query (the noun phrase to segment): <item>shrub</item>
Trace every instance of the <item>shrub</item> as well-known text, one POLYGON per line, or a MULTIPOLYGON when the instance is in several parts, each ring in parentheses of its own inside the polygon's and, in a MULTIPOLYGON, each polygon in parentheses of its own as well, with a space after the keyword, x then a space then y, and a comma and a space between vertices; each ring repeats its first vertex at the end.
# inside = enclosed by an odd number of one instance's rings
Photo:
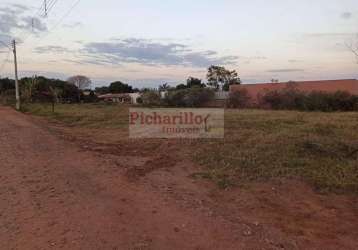
POLYGON ((98 102, 99 100, 97 96, 95 95, 94 91, 90 91, 90 94, 86 96, 83 96, 83 99, 85 103, 91 103, 98 102))
POLYGON ((249 107, 250 97, 250 96, 247 90, 243 88, 242 89, 229 93, 229 98, 227 102, 227 106, 231 108, 242 108, 249 107))
POLYGON ((193 88, 182 89, 169 91, 164 99, 164 103, 169 106, 180 107, 198 107, 202 106, 211 101, 214 99, 215 93, 213 90, 205 88, 195 87, 191 87, 193 88))
POLYGON ((267 106, 273 109, 279 110, 280 109, 290 110, 297 109, 304 109, 305 95, 304 93, 298 90, 293 86, 287 86, 287 87, 281 90, 275 90, 266 92, 261 98, 260 103, 260 105, 267 107, 267 106))
POLYGON ((178 107, 182 107, 186 106, 185 97, 188 91, 188 89, 181 89, 177 90, 173 90, 169 91, 168 92, 165 97, 164 100, 165 105, 170 106, 178 107))
POLYGON ((213 100, 215 96, 215 92, 211 89, 196 87, 194 87, 189 89, 184 97, 185 106, 190 107, 197 107, 202 106, 209 102, 213 100))
POLYGON ((325 112, 329 111, 333 111, 332 107, 330 105, 329 96, 327 93, 316 91, 315 91, 308 94, 307 95, 305 99, 305 110, 312 111, 325 111, 325 112))
POLYGON ((314 91, 309 93, 305 93, 297 90, 293 88, 284 88, 286 89, 266 92, 261 98, 260 106, 268 106, 273 109, 286 109, 291 110, 291 109, 307 111, 322 111, 326 112, 339 111, 353 111, 358 110, 358 96, 353 95, 347 92, 339 91, 332 93, 318 91, 314 91))
POLYGON ((159 93, 156 91, 147 91, 143 93, 141 97, 143 105, 150 106, 160 106, 161 104, 161 98, 160 93, 159 93))
POLYGON ((337 92, 331 94, 330 98, 329 99, 329 103, 333 110, 351 111, 356 110, 357 110, 358 100, 358 96, 351 95, 350 93, 341 91, 337 91, 337 92))
POLYGON ((143 100, 141 96, 139 97, 137 97, 136 102, 139 104, 143 104, 143 100))
POLYGON ((15 103, 16 102, 15 97, 15 89, 7 89, 9 90, 5 90, 0 93, 0 103, 6 105, 10 105, 15 103))

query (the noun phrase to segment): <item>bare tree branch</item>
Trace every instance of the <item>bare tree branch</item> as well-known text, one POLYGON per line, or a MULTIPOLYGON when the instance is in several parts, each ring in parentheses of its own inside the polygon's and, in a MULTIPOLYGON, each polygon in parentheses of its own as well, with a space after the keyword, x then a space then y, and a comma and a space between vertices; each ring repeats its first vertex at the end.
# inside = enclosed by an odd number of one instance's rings
POLYGON ((358 40, 355 42, 351 41, 349 42, 345 42, 345 45, 350 52, 352 52, 355 57, 357 61, 358 64, 358 40))

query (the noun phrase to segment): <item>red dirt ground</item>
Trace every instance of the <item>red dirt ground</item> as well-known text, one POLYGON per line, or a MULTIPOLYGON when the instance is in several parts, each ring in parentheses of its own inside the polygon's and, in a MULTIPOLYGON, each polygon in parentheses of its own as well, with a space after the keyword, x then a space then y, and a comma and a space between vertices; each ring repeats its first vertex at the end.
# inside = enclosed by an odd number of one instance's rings
MULTIPOLYGON (((330 195, 317 194, 308 186, 298 181, 281 181, 254 184, 249 187, 221 190, 211 183, 191 178, 192 174, 201 170, 185 156, 179 159, 173 156, 168 157, 163 149, 161 154, 147 155, 140 154, 141 147, 118 148, 105 154, 100 148, 106 145, 100 145, 96 150, 73 137, 71 141, 59 131, 51 127, 52 125, 6 108, 0 107, 0 249, 358 249, 358 200, 356 196, 330 195)), ((163 142, 162 148, 170 147, 169 142, 163 142)))

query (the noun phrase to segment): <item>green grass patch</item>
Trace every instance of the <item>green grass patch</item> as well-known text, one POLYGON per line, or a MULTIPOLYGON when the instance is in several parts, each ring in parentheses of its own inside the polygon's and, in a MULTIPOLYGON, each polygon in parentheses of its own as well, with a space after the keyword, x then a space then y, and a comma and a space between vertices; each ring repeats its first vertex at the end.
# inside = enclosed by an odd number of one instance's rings
POLYGON ((57 104, 55 107, 55 112, 52 112, 52 108, 51 104, 27 104, 23 106, 23 111, 29 113, 40 116, 46 117, 51 120, 62 122, 69 126, 76 126, 90 128, 101 128, 105 129, 108 128, 113 129, 117 128, 120 129, 124 129, 128 128, 128 107, 118 105, 98 104, 57 104))
MULTIPOLYGON (((204 171, 192 177, 211 179, 223 188, 253 182, 281 178, 297 178, 305 180, 321 190, 340 192, 358 192, 358 151, 358 122, 358 113, 351 112, 345 113, 306 112, 286 111, 245 110, 227 110, 225 116, 225 140, 200 140, 185 144, 179 141, 175 146, 177 150, 187 147, 194 161, 204 166, 204 171)), ((32 104, 25 107, 25 111, 36 115, 40 115, 63 123, 69 126, 75 126, 87 128, 95 128, 102 131, 109 129, 114 132, 128 132, 128 107, 117 105, 95 104, 71 104, 57 105, 53 114, 51 110, 51 105, 32 104)), ((121 138, 121 140, 128 140, 128 138, 121 138)), ((134 144, 133 149, 138 148, 134 144)), ((139 146, 141 141, 137 141, 139 146)))

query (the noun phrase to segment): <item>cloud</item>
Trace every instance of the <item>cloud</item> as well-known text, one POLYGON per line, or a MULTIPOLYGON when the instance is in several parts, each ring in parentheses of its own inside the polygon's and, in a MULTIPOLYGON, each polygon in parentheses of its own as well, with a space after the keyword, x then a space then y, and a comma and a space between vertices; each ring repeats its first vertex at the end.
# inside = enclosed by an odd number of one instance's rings
POLYGON ((0 41, 3 41, 1 42, 0 43, 0 48, 5 48, 11 46, 11 36, 6 35, 4 34, 0 34, 0 41), (4 45, 6 44, 9 46, 4 45))
POLYGON ((275 69, 269 70, 266 72, 275 73, 284 73, 299 72, 303 72, 306 70, 302 69, 294 69, 288 68, 286 69, 275 69))
POLYGON ((14 11, 26 11, 30 9, 29 7, 24 5, 18 4, 12 4, 10 5, 14 11))
POLYGON ((71 28, 69 29, 80 27, 84 26, 83 25, 83 23, 79 22, 73 22, 75 23, 65 24, 61 25, 65 28, 71 28))
POLYGON ((341 18, 346 19, 347 20, 349 19, 354 15, 350 12, 344 12, 341 14, 341 18))
POLYGON ((344 38, 351 37, 355 35, 355 33, 308 33, 304 34, 304 37, 313 38, 344 38))
MULTIPOLYGON (((94 42, 86 43, 82 41, 77 43, 80 49, 74 49, 56 45, 35 47, 34 53, 41 54, 51 53, 52 54, 59 54, 72 53, 75 58, 61 60, 70 63, 81 64, 102 65, 121 66, 126 63, 134 63, 149 66, 185 66, 199 68, 205 68, 211 65, 222 65, 235 64, 240 57, 234 56, 220 56, 218 52, 210 50, 196 51, 189 46, 181 43, 169 42, 171 43, 156 42, 152 40, 132 38, 125 39, 112 39, 106 42, 94 42)), ((262 57, 254 57, 251 59, 261 59, 265 59, 262 57)))
POLYGON ((288 60, 289 63, 295 63, 304 62, 302 60, 292 59, 288 60))
POLYGON ((60 46, 39 46, 41 47, 36 47, 34 50, 35 53, 42 54, 50 53, 57 54, 70 53, 71 51, 70 49, 60 46))
POLYGON ((12 4, 5 7, 0 7, 0 30, 1 36, 6 37, 8 41, 10 37, 12 37, 17 30, 34 32, 36 34, 47 31, 47 27, 45 23, 42 22, 39 18, 33 17, 26 12, 30 9, 28 7, 23 5, 17 4, 12 4))
POLYGON ((242 64, 249 64, 253 61, 267 60, 268 58, 264 56, 243 56, 239 57, 239 58, 242 64))
POLYGON ((205 51, 195 51, 187 45, 178 43, 163 43, 145 39, 129 38, 127 39, 113 39, 109 42, 95 42, 84 44, 82 52, 97 63, 101 63, 118 65, 123 62, 126 63, 137 63, 147 65, 181 66, 203 67, 207 67, 213 64, 218 64, 223 65, 236 63, 238 57, 234 56, 219 56, 217 52, 209 50, 205 51))

